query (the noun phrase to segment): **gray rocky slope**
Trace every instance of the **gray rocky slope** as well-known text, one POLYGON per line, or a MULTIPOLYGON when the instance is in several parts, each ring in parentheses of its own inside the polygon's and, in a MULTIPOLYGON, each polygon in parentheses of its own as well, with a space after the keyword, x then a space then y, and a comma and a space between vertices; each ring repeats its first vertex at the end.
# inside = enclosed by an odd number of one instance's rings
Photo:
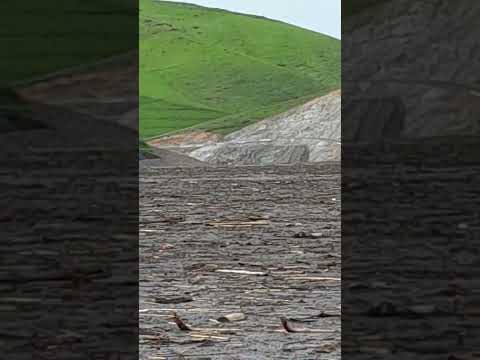
POLYGON ((225 137, 222 141, 203 145, 189 152, 190 156, 205 162, 217 164, 225 164, 262 165, 276 163, 284 164, 288 163, 307 162, 334 161, 340 159, 341 122, 341 91, 337 91, 313 100, 301 106, 279 115, 248 126, 225 137))

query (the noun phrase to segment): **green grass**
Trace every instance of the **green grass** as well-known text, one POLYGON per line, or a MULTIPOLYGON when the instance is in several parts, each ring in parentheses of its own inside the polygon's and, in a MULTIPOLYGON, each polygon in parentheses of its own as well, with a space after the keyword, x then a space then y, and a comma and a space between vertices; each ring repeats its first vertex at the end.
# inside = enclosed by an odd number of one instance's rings
POLYGON ((131 50, 136 48, 138 43, 138 20, 137 3, 129 0, 54 0, 29 2, 21 1, 5 0, 0 3, 0 20, 2 24, 1 37, 2 56, 0 58, 0 68, 2 75, 0 87, 6 87, 15 82, 25 80, 74 66, 81 65, 131 50))
POLYGON ((281 112, 340 87, 341 75, 341 46, 339 40, 287 24, 262 18, 237 14, 225 11, 178 3, 149 0, 140 0, 140 136, 146 139, 192 127, 224 134, 233 131, 258 120, 281 112))

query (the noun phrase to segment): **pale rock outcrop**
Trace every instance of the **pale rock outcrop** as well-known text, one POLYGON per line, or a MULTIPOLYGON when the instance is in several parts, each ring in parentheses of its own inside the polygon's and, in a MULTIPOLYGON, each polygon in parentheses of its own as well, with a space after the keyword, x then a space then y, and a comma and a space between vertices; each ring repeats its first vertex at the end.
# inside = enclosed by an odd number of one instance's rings
POLYGON ((248 126, 225 137, 222 142, 206 145, 191 151, 189 155, 200 160, 217 164, 242 164, 249 165, 286 164, 302 162, 335 161, 340 159, 341 123, 341 91, 335 91, 284 113, 248 126))

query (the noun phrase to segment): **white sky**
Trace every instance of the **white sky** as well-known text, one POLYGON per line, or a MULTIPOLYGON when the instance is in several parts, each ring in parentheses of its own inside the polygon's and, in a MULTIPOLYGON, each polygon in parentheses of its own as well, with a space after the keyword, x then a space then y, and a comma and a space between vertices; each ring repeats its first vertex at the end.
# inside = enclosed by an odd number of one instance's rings
POLYGON ((258 15, 282 21, 341 39, 341 0, 174 0, 177 2, 191 3, 204 6, 224 9, 242 13, 258 15))

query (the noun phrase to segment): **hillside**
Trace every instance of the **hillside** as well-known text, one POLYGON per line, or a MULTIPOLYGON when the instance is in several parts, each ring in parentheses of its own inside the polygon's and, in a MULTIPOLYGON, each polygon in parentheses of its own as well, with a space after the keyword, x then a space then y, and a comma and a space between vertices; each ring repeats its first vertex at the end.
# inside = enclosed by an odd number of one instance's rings
POLYGON ((220 142, 201 146, 188 153, 192 157, 209 163, 216 164, 267 165, 274 164, 289 164, 303 162, 340 161, 341 125, 340 121, 341 115, 341 94, 338 90, 281 114, 248 126, 227 136, 220 142))
POLYGON ((146 139, 188 128, 211 131, 225 135, 257 121, 280 113, 339 88, 341 75, 340 68, 341 48, 339 40, 277 21, 186 4, 147 0, 140 0, 140 136, 146 139))

